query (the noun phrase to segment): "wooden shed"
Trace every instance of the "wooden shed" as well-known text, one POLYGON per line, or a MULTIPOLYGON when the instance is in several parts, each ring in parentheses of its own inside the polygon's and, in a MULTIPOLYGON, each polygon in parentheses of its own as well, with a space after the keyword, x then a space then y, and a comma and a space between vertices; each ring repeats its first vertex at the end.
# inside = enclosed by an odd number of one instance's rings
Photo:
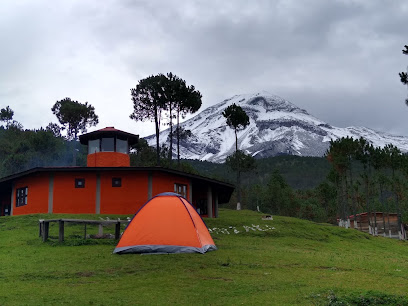
POLYGON ((405 233, 403 227, 399 228, 398 223, 398 213, 373 212, 369 213, 365 211, 364 213, 356 214, 356 216, 352 215, 348 217, 350 228, 355 228, 361 231, 376 235, 386 236, 393 238, 399 238, 401 233, 405 233), (371 229, 369 226, 370 223, 371 229))

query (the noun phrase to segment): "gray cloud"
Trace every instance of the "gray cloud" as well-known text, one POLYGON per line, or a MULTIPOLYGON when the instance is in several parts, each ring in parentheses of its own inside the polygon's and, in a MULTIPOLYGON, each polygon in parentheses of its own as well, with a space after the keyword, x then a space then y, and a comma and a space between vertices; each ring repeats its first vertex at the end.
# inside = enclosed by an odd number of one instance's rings
POLYGON ((0 22, 0 38, 2 42, 0 84, 0 107, 9 105, 15 110, 16 118, 29 128, 43 126, 54 119, 50 109, 54 102, 67 96, 94 105, 100 116, 100 127, 111 125, 145 135, 154 131, 148 125, 132 122, 128 117, 132 110, 129 89, 137 84, 138 80, 152 74, 172 71, 203 92, 204 108, 235 94, 266 90, 289 100, 323 120, 338 126, 362 125, 398 134, 408 135, 408 126, 405 119, 408 111, 403 102, 408 91, 399 83, 398 72, 404 70, 408 62, 408 58, 401 53, 404 44, 408 43, 405 32, 408 7, 405 1, 356 0, 332 1, 321 0, 293 1, 158 1, 57 1, 16 2, 2 1, 0 12, 4 17, 0 22), (42 116, 32 116, 39 111, 42 116))

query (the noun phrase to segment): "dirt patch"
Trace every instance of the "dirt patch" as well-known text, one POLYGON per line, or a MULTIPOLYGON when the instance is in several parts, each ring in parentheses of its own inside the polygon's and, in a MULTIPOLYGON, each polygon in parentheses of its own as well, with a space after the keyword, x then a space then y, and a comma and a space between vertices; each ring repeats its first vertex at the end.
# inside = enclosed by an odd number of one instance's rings
POLYGON ((201 279, 208 280, 220 280, 224 281, 229 282, 233 281, 233 279, 231 279, 220 277, 204 277, 201 279))
POLYGON ((83 271, 85 272, 78 272, 77 271, 76 276, 81 277, 90 277, 94 275, 96 273, 88 271, 83 271))

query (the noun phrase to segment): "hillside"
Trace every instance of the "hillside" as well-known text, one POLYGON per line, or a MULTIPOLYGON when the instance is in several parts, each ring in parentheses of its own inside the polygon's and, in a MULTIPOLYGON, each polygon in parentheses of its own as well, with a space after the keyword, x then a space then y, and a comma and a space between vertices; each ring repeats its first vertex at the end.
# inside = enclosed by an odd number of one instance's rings
MULTIPOLYGON (((204 255, 192 254, 159 255, 151 256, 129 255, 111 255, 115 244, 114 240, 82 240, 82 226, 71 226, 66 228, 66 241, 60 245, 55 239, 43 244, 38 237, 38 219, 62 217, 57 215, 39 215, 4 217, 0 218, 0 260, 2 264, 0 295, 0 305, 26 304, 37 305, 71 304, 80 305, 166 304, 231 305, 241 304, 282 305, 305 304, 336 305, 359 301, 388 301, 389 305, 408 303, 405 281, 408 270, 407 246, 404 242, 378 237, 372 237, 354 230, 347 230, 325 224, 317 224, 302 220, 275 216, 272 221, 263 221, 259 212, 220 210, 220 219, 205 220, 219 249, 204 255)), ((75 215, 76 218, 100 218, 95 215, 75 215)), ((56 224, 50 230, 50 236, 57 236, 56 224)), ((97 229, 87 228, 91 232, 97 229)))

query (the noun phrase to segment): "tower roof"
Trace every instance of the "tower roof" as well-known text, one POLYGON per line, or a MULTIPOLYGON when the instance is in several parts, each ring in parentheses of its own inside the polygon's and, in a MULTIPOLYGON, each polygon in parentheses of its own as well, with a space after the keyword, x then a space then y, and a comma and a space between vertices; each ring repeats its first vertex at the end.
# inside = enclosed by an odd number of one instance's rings
POLYGON ((88 133, 79 136, 80 143, 86 145, 90 139, 91 140, 97 139, 103 137, 112 137, 117 136, 128 139, 129 146, 137 143, 139 138, 139 135, 137 135, 126 132, 116 129, 113 127, 106 127, 102 129, 101 129, 88 133))

